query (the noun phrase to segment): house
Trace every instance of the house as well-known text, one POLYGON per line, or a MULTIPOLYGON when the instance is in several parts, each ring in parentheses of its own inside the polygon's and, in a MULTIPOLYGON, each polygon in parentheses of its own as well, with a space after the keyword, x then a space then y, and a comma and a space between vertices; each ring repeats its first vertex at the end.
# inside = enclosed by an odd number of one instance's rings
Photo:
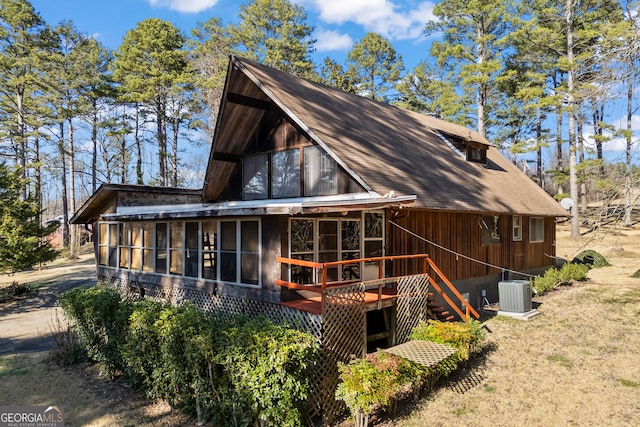
POLYGON ((392 345, 405 339, 409 328, 425 315, 427 288, 450 281, 464 299, 453 303, 467 305, 466 313, 479 307, 484 297, 497 301, 497 284, 504 276, 540 272, 555 264, 555 220, 567 212, 480 135, 467 128, 327 87, 232 55, 203 188, 198 190, 103 184, 72 218, 72 222, 94 224, 98 277, 111 284, 169 300, 192 299, 205 308, 237 313, 261 313, 296 321, 320 337, 328 353, 340 360, 367 350, 367 344, 392 345), (437 265, 439 275, 428 269, 437 265))

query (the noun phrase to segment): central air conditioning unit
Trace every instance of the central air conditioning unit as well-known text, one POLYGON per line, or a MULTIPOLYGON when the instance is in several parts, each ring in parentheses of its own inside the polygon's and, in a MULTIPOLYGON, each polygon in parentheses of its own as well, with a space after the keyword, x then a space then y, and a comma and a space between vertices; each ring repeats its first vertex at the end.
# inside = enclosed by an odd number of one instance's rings
POLYGON ((500 311, 519 313, 525 313, 532 310, 531 291, 530 282, 527 280, 505 280, 498 283, 498 288, 500 311))

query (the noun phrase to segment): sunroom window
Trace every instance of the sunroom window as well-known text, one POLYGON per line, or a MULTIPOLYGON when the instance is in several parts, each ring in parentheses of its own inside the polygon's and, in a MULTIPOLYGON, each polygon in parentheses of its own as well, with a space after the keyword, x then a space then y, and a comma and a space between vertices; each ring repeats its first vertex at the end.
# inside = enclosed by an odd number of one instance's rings
POLYGON ((98 223, 99 237, 99 265, 117 267, 126 270, 173 275, 219 281, 239 285, 260 285, 261 269, 261 256, 260 223, 259 219, 242 219, 194 221, 98 223))

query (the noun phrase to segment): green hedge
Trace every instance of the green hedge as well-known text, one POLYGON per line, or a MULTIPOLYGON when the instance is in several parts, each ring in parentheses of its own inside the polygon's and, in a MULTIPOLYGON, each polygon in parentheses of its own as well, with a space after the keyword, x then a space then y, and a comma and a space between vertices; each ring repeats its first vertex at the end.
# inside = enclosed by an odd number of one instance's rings
POLYGON ((589 267, 588 265, 579 263, 565 263, 560 269, 554 268, 548 269, 543 276, 537 276, 531 280, 531 287, 533 292, 538 296, 542 295, 561 285, 569 284, 573 281, 581 281, 585 280, 589 267))
POLYGON ((260 425, 294 426, 302 424, 305 403, 309 392, 309 373, 317 362, 319 345, 313 336, 283 325, 275 324, 263 318, 248 319, 238 318, 231 320, 204 312, 189 304, 177 307, 146 300, 133 303, 122 299, 115 289, 94 287, 87 289, 75 289, 61 295, 60 300, 65 314, 79 334, 88 355, 94 360, 101 363, 111 376, 119 374, 133 386, 145 392, 149 397, 165 399, 174 407, 202 422, 208 422, 214 425, 232 425, 237 426, 260 425))

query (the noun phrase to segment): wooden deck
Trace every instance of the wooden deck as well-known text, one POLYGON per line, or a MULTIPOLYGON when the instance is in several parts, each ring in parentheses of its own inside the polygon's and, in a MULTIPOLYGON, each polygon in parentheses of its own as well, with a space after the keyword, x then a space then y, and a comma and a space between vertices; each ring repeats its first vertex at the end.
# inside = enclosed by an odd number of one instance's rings
MULTIPOLYGON (((379 300, 378 290, 369 290, 365 291, 365 298, 364 303, 367 311, 373 310, 393 305, 397 296, 396 289, 383 288, 382 293, 379 300)), ((318 294, 307 298, 289 301, 283 302, 280 304, 294 309, 316 314, 322 314, 322 295, 318 294)))

